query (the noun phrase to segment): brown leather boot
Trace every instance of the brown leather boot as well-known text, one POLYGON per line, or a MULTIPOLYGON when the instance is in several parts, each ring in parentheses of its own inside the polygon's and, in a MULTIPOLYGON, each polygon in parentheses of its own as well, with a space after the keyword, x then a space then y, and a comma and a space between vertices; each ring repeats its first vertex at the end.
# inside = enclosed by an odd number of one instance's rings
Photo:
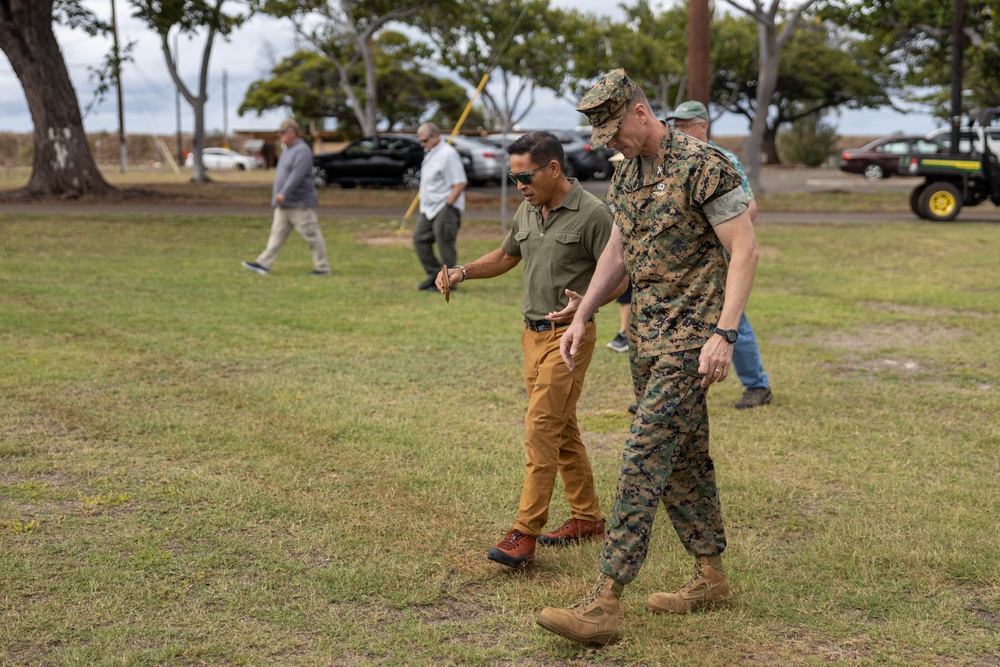
POLYGON ((687 613, 712 603, 729 599, 731 595, 728 580, 722 568, 721 556, 699 556, 696 561, 694 576, 678 590, 671 593, 654 593, 647 599, 647 608, 654 613, 687 613))
POLYGON ((536 538, 514 529, 507 533, 503 539, 495 546, 488 551, 487 558, 512 568, 519 567, 532 561, 534 556, 536 538))
POLYGON ((582 644, 592 643, 606 645, 618 639, 620 622, 619 613, 619 599, 625 585, 601 573, 593 590, 580 601, 566 609, 544 608, 536 622, 544 628, 563 637, 582 644))
POLYGON ((537 540, 537 545, 556 545, 560 546, 580 541, 584 539, 603 538, 605 529, 605 523, 604 519, 597 521, 588 521, 574 518, 570 518, 557 529, 541 536, 537 540))

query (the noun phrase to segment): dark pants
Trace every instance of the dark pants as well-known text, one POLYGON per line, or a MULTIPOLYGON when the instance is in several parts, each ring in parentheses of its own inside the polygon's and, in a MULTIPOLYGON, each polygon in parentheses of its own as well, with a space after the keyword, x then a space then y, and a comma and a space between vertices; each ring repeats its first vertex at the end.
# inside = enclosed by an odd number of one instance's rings
POLYGON ((623 583, 629 583, 636 577, 646 557, 655 515, 662 502, 684 547, 694 556, 712 556, 722 552, 726 545, 712 459, 709 455, 709 426, 706 405, 706 390, 700 387, 701 377, 698 373, 699 349, 645 358, 630 357, 638 407, 623 454, 623 463, 599 565, 601 572, 623 583))
POLYGON ((456 244, 457 234, 461 219, 460 211, 454 207, 446 205, 432 220, 421 214, 414 229, 413 238, 414 247, 423 269, 429 277, 434 276, 441 270, 442 264, 453 268, 457 263, 457 255, 456 244), (440 260, 436 255, 433 247, 436 242, 440 260))

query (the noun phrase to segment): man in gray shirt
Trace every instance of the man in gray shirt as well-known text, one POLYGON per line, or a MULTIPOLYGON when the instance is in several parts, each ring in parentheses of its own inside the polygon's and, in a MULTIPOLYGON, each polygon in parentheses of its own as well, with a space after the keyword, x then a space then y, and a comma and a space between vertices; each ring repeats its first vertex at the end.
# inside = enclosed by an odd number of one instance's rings
POLYGON ((299 125, 292 118, 281 122, 278 132, 280 140, 285 147, 278 161, 272 192, 272 203, 274 214, 270 235, 265 249, 254 262, 242 262, 244 268, 266 276, 293 227, 305 239, 310 248, 315 268, 311 275, 328 275, 330 271, 324 238, 318 225, 316 210, 318 203, 315 185, 312 177, 313 161, 311 149, 301 137, 299 125))

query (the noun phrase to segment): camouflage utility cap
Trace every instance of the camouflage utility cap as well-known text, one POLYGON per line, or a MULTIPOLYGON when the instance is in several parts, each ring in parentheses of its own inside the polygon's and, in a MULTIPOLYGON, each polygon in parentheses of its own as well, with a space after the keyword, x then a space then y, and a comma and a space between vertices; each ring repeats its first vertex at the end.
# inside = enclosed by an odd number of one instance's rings
POLYGON ((698 119, 709 120, 708 112, 704 104, 693 100, 689 100, 677 106, 671 114, 666 117, 666 120, 688 120, 698 118, 698 119))
POLYGON ((591 144, 593 148, 599 148, 605 145, 617 132, 627 109, 627 105, 636 91, 636 85, 626 74, 623 69, 617 69, 607 73, 583 98, 576 109, 580 112, 586 114, 593 128, 591 144))

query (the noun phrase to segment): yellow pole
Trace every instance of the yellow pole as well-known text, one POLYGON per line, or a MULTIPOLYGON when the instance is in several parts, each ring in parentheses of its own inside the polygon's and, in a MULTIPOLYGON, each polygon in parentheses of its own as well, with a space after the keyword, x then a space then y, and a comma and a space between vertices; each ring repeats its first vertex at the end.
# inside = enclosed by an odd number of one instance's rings
MULTIPOLYGON (((489 78, 488 72, 483 77, 477 88, 460 117, 448 139, 448 143, 452 143, 452 139, 459 134, 461 127, 464 123, 476 99, 486 84, 489 78)), ((400 234, 405 227, 406 222, 410 217, 418 205, 419 197, 418 193, 412 202, 403 218, 403 221, 398 231, 400 234)))

